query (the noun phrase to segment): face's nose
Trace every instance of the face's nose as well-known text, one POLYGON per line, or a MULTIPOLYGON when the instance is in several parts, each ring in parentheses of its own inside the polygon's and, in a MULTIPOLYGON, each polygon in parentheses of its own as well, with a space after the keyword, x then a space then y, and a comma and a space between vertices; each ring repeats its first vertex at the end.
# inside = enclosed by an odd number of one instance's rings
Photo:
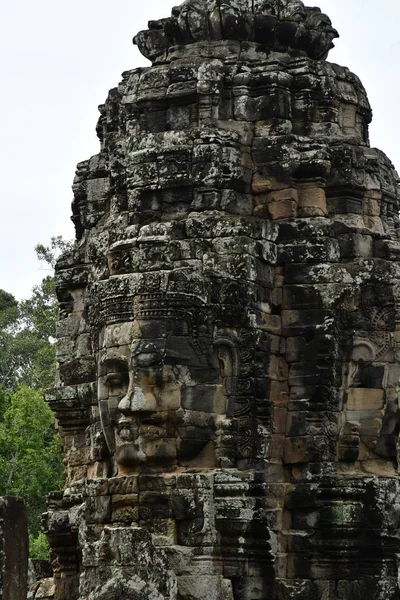
POLYGON ((129 383, 127 393, 120 401, 118 405, 118 408, 121 413, 126 416, 139 412, 157 412, 157 405, 155 397, 151 394, 146 394, 135 379, 134 375, 131 371, 129 374, 129 383))

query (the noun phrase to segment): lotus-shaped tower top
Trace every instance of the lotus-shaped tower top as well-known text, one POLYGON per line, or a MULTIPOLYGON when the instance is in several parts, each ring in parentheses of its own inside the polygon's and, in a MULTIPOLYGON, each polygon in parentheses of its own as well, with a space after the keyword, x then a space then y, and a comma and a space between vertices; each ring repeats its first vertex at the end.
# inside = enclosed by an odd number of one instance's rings
POLYGON ((301 0, 186 0, 183 4, 172 9, 171 17, 149 22, 149 29, 140 32, 134 39, 142 54, 153 62, 168 59, 168 53, 172 47, 202 42, 217 42, 223 40, 236 40, 240 42, 252 42, 271 51, 285 52, 296 55, 305 56, 317 60, 324 60, 333 46, 333 40, 338 37, 338 33, 332 26, 330 19, 317 8, 305 7, 301 0))

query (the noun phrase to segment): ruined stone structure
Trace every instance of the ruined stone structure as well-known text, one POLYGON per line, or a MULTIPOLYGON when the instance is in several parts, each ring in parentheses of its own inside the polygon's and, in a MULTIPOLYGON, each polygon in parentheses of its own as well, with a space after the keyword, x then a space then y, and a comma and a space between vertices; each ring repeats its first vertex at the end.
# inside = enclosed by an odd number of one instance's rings
POLYGON ((396 387, 399 379, 400 329, 399 195, 397 175, 385 154, 368 146, 371 111, 362 83, 347 69, 325 61, 337 32, 318 8, 305 8, 300 0, 188 0, 168 18, 151 22, 134 40, 153 66, 127 72, 99 111, 100 154, 78 165, 74 186, 73 218, 77 235, 76 248, 57 263, 57 285, 61 310, 58 332, 59 381, 46 398, 58 418, 69 478, 65 492, 50 496, 46 527, 54 558, 56 600, 398 600, 400 488, 397 470, 399 420, 396 387))
POLYGON ((28 583, 27 577, 28 563, 28 537, 27 514, 25 504, 20 498, 10 497, 0 497, 0 600, 26 600, 28 583))

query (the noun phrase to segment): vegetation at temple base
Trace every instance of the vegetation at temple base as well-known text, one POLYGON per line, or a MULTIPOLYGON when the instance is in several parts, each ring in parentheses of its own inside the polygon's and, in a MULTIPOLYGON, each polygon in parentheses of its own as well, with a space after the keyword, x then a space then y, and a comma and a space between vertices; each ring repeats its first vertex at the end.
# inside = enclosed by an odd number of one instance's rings
MULTIPOLYGON (((30 298, 19 302, 8 292, 0 289, 0 495, 20 496, 25 500, 28 512, 31 556, 37 558, 45 558, 48 551, 46 537, 40 532, 41 515, 45 510, 45 496, 48 492, 62 488, 64 477, 61 449, 53 415, 43 398, 43 390, 54 385, 56 363, 54 342, 58 312, 53 274, 49 274, 33 289, 30 298)), ((35 249, 39 260, 52 272, 57 256, 71 245, 60 237, 54 237, 49 247, 38 245, 35 249)))
POLYGON ((27 504, 30 527, 30 532, 35 536, 40 530, 41 514, 44 510, 44 494, 54 489, 59 489, 63 482, 62 472, 62 462, 59 442, 54 427, 54 418, 49 408, 43 400, 43 396, 41 391, 22 385, 17 388, 15 392, 11 394, 10 402, 4 414, 3 420, 0 424, 0 487, 1 495, 19 496, 25 499, 27 504))

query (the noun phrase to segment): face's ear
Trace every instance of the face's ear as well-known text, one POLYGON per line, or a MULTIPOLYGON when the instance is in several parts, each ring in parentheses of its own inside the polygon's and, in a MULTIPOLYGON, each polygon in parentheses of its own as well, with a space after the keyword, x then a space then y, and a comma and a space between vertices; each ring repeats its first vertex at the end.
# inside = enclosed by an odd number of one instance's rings
POLYGON ((368 340, 364 338, 360 339, 356 337, 353 343, 353 347, 351 357, 352 361, 357 363, 361 361, 366 363, 374 361, 376 356, 376 349, 372 343, 368 340))
POLYGON ((216 359, 219 366, 221 376, 224 382, 225 392, 227 396, 233 396, 236 392, 236 383, 239 371, 239 361, 238 352, 235 344, 231 339, 223 337, 218 337, 214 343, 214 350, 216 359))

